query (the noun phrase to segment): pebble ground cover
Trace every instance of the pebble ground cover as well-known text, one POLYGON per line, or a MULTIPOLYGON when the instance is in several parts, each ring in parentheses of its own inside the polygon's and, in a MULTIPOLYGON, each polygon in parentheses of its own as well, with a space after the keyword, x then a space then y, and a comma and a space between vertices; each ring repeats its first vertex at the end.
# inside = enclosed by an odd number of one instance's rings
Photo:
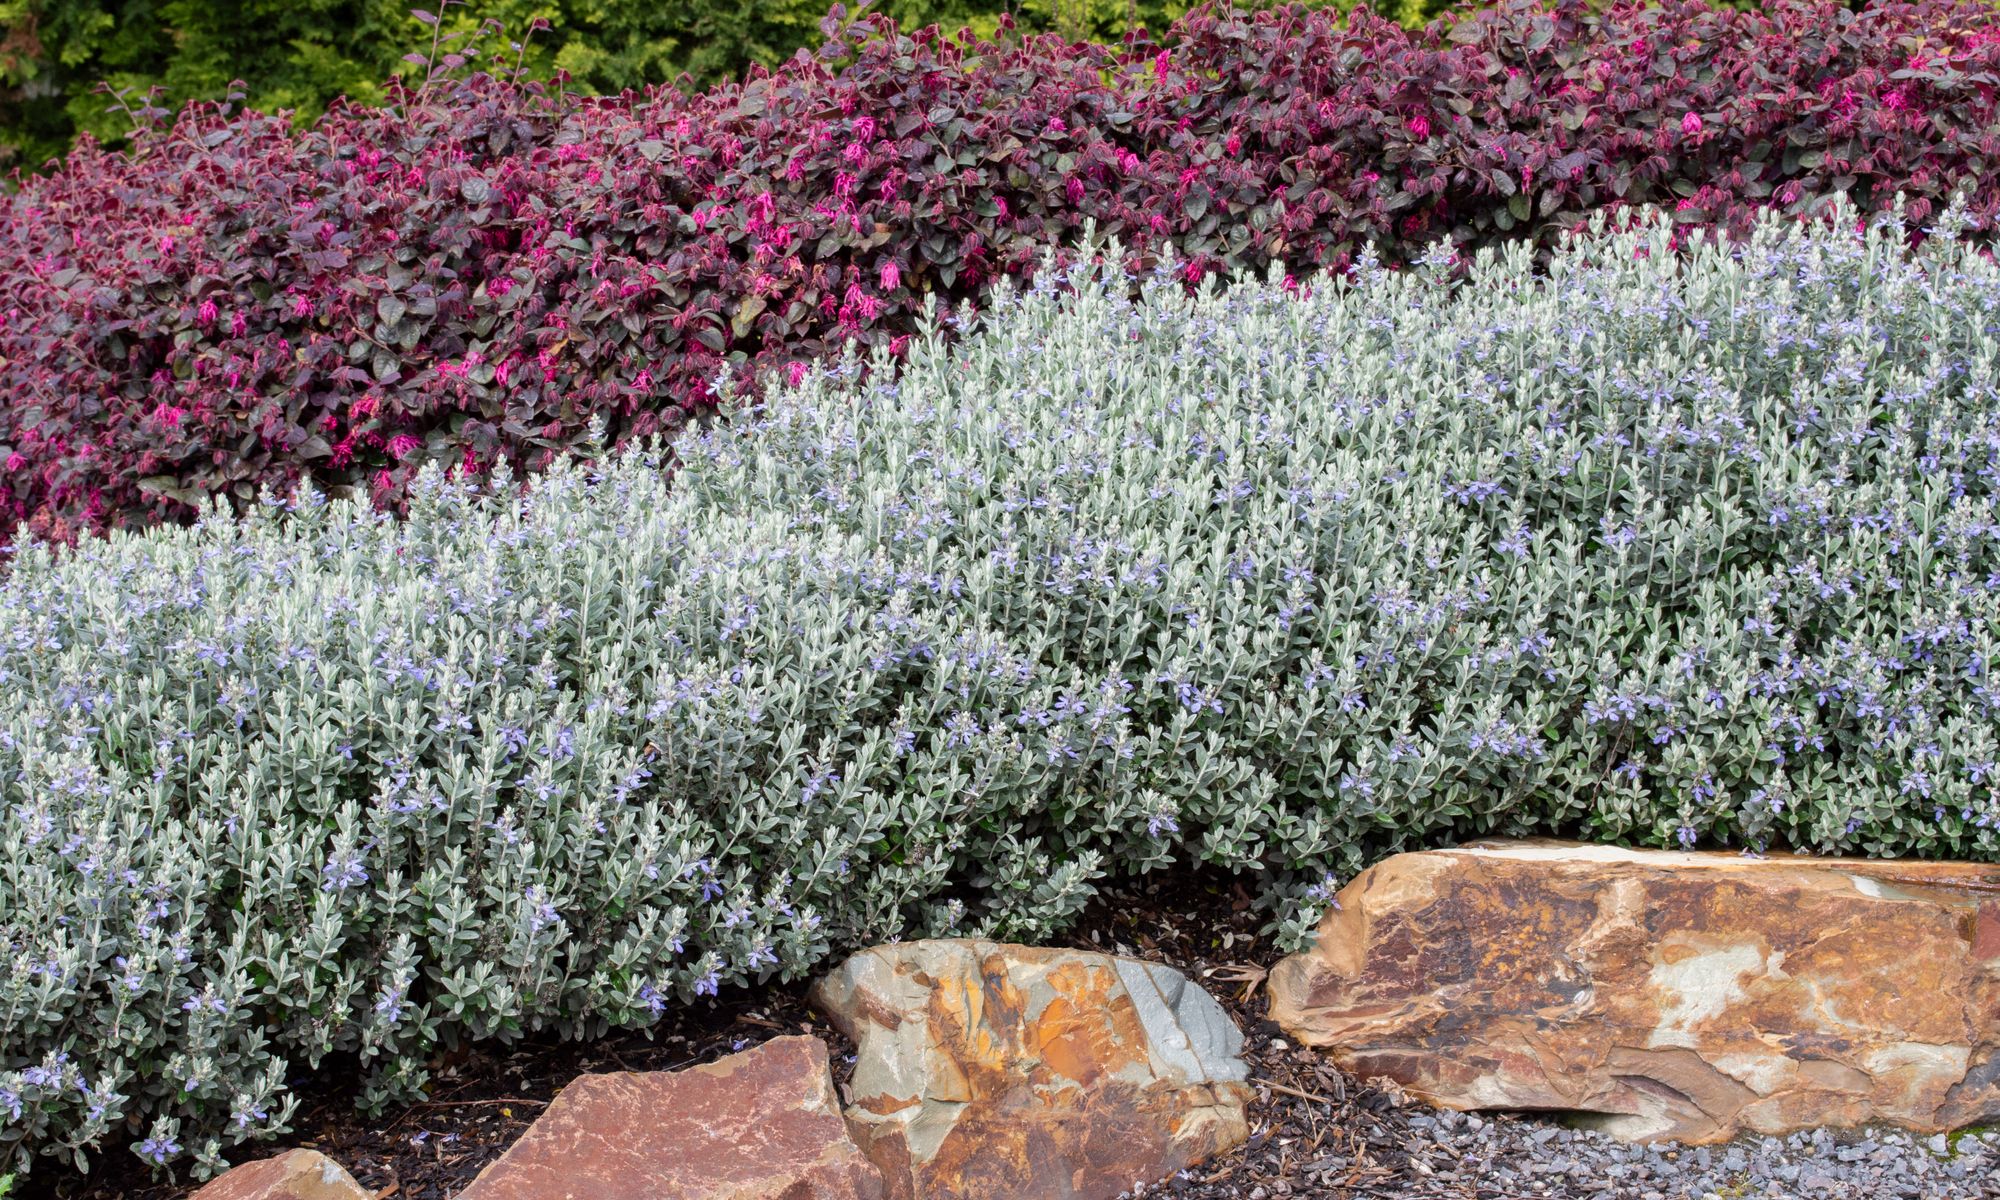
POLYGON ((724 398, 728 418, 659 447, 555 465, 532 481, 422 473, 404 519, 309 491, 179 528, 18 550, 0 587, 0 933, 9 953, 0 988, 0 1145, 18 1166, 122 1153, 199 1170, 286 1122, 300 1071, 351 1063, 377 1102, 421 1089, 432 1051, 455 1041, 639 1027, 729 985, 805 975, 836 950, 901 934, 1054 935, 1108 878, 1196 862, 1250 874, 1281 942, 1298 938, 1338 877, 1374 853, 1448 836, 1542 832, 1656 843, 2000 859, 1992 660, 2000 637, 2000 268, 1948 212, 1922 229, 1838 207, 1827 224, 1762 223, 1746 241, 1689 243, 1668 218, 1564 245, 1539 265, 1525 243, 1466 264, 1441 247, 1412 268, 1186 287, 1180 267, 1048 266, 1029 290, 1000 289, 977 322, 943 314, 868 372, 851 356, 724 398))

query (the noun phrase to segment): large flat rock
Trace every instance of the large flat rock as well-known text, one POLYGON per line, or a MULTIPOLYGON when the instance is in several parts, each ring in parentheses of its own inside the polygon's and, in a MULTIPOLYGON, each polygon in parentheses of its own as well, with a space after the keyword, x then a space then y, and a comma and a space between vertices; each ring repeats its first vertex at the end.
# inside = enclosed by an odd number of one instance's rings
POLYGON ((675 1072, 591 1074, 572 1081, 520 1139, 476 1178, 457 1200, 880 1200, 882 1179, 849 1139, 833 1088, 825 1045, 814 1037, 781 1037, 712 1063, 675 1072))
POLYGON ((970 940, 930 940, 880 947, 856 954, 814 988, 813 999, 858 1046, 847 1112, 855 1139, 883 1171, 889 1196, 899 1200, 1110 1200, 1141 1182, 1152 1182, 1245 1141, 1248 1091, 1240 1031, 1213 998, 1172 968, 1123 957, 970 940))
POLYGON ((307 1149, 295 1149, 274 1156, 234 1167, 194 1193, 190 1200, 371 1200, 373 1194, 361 1188, 343 1167, 318 1152, 307 1149))
POLYGON ((1449 850, 1396 855, 1357 876, 1321 922, 1314 950, 1284 960, 1270 976, 1271 1016, 1304 1043, 1328 1048, 1341 1065, 1363 1076, 1389 1076, 1434 1103, 1460 1109, 1574 1110, 1628 1140, 1716 1141, 1747 1131, 1778 1133, 1809 1126, 1884 1123, 1931 1133, 2000 1119, 2000 866, 1641 851, 1548 842, 1484 842, 1449 850))

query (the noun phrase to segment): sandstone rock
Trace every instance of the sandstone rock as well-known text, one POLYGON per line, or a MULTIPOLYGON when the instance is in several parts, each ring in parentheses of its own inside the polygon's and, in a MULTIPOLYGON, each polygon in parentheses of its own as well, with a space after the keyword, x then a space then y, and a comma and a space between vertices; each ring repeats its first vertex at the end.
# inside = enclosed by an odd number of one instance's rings
POLYGON ((1106 955, 969 940, 931 940, 881 947, 856 954, 814 988, 813 999, 858 1046, 847 1114, 855 1139, 880 1168, 893 1200, 1096 1200, 1163 1177, 1246 1140, 1247 1068, 1240 1056, 1242 1035, 1212 997, 1172 968, 1106 955))
POLYGON ((782 1037, 712 1063, 675 1072, 592 1074, 573 1081, 518 1141, 459 1195, 459 1200, 881 1200, 882 1178, 850 1141, 837 1106, 824 1043, 813 1037, 782 1037))
POLYGON ((1314 950, 1282 961, 1270 977, 1271 1016, 1305 1043, 1330 1048, 1340 1064, 1364 1076, 1388 1076, 1431 1102, 1454 1108, 1573 1110, 1625 1139, 1706 1141, 1820 1125, 1894 1124, 1929 1133, 2000 1118, 2000 866, 1636 851, 1545 842, 1482 842, 1452 850, 1396 855, 1357 876, 1322 921, 1314 950))
POLYGON ((295 1149, 272 1157, 234 1167, 194 1193, 190 1200, 370 1200, 373 1194, 361 1188, 345 1169, 318 1152, 306 1149, 295 1149))

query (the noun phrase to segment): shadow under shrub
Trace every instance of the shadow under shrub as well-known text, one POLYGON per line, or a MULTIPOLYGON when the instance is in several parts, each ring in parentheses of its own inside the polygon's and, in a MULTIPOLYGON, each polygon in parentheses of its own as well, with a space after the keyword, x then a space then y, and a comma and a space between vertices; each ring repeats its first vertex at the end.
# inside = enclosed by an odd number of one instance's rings
POLYGON ((1402 274, 1363 264, 1352 281, 1184 287, 1173 264, 1147 278, 1052 268, 956 342, 921 330, 901 370, 817 369, 726 425, 682 436, 671 483, 652 450, 550 468, 527 488, 420 475, 406 521, 311 493, 234 518, 20 552, 0 589, 0 1161, 126 1145, 152 1162, 217 1156, 286 1120, 288 1071, 351 1062, 377 1099, 410 1094, 440 1043, 638 1025, 728 985, 808 973, 838 949, 921 934, 1046 938, 1084 905, 1095 879, 1201 862, 1253 874, 1285 940, 1302 937, 1332 881, 1376 853, 1472 835, 1550 833, 1639 842, 1999 859, 2000 728, 1989 673, 2000 647, 2000 266, 1942 233, 1913 252, 1900 226, 1855 233, 1851 210, 1834 230, 1675 250, 1667 224, 1562 249, 1539 271, 1524 245, 1456 274, 1443 255, 1402 274))
POLYGON ((1816 214, 1838 194, 1876 211, 1902 192, 1919 224, 1956 189, 1973 196, 1982 225, 2000 205, 2000 22, 1975 0, 1898 0, 1851 13, 1843 3, 1789 0, 1750 13, 1683 0, 1597 12, 1578 0, 1545 7, 1512 1, 1415 33, 1365 13, 1197 11, 1156 43, 1107 48, 1043 37, 961 45, 870 17, 838 28, 823 56, 689 97, 667 90, 593 100, 479 77, 393 94, 387 107, 338 105, 311 128, 197 104, 129 156, 81 146, 58 173, 28 181, 0 210, 0 533, 22 524, 48 537, 190 517, 206 496, 247 503, 263 485, 357 492, 393 508, 426 462, 461 472, 537 469, 579 445, 596 417, 616 443, 672 427, 707 405, 717 375, 802 370, 853 340, 900 351, 927 295, 973 300, 1093 223, 1145 260, 1172 252, 1191 280, 1220 269, 1340 269, 1366 248, 1395 264, 1444 236, 1468 248, 1520 237, 1543 243, 1600 209, 1659 203, 1685 226, 1743 230, 1758 211, 1816 214))

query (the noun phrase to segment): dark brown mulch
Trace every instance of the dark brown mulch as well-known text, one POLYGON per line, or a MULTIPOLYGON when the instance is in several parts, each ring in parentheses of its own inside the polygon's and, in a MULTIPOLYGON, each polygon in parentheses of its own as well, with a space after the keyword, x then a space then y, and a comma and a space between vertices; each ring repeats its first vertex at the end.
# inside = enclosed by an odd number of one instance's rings
MULTIPOLYGON (((1067 940, 1080 947, 1123 952, 1175 965, 1201 981, 1231 1010, 1244 1030, 1257 1095, 1248 1114, 1253 1135, 1248 1146, 1146 1190, 1146 1196, 1246 1200, 1298 1195, 1343 1200, 1500 1197, 1473 1182, 1440 1183, 1404 1150, 1403 1118, 1422 1109, 1373 1084, 1362 1084, 1327 1064, 1316 1053, 1290 1046, 1264 1016, 1264 997, 1253 979, 1280 956, 1257 932, 1262 920, 1241 883, 1213 875, 1123 888, 1096 903, 1067 940)), ((381 1200, 449 1200, 521 1133, 564 1084, 583 1072, 614 1070, 671 1070, 711 1060, 782 1033, 813 1032, 832 1046, 837 1078, 851 1072, 851 1046, 805 1004, 803 983, 729 998, 708 1008, 681 1010, 647 1035, 621 1033, 588 1043, 533 1042, 466 1052, 436 1070, 430 1100, 370 1120, 355 1109, 352 1092, 335 1086, 321 1089, 294 1120, 292 1135, 241 1154, 255 1158, 294 1146, 314 1147, 341 1163, 381 1200)), ((181 1200, 193 1185, 155 1181, 116 1157, 85 1178, 38 1170, 20 1195, 53 1200, 181 1200)))

